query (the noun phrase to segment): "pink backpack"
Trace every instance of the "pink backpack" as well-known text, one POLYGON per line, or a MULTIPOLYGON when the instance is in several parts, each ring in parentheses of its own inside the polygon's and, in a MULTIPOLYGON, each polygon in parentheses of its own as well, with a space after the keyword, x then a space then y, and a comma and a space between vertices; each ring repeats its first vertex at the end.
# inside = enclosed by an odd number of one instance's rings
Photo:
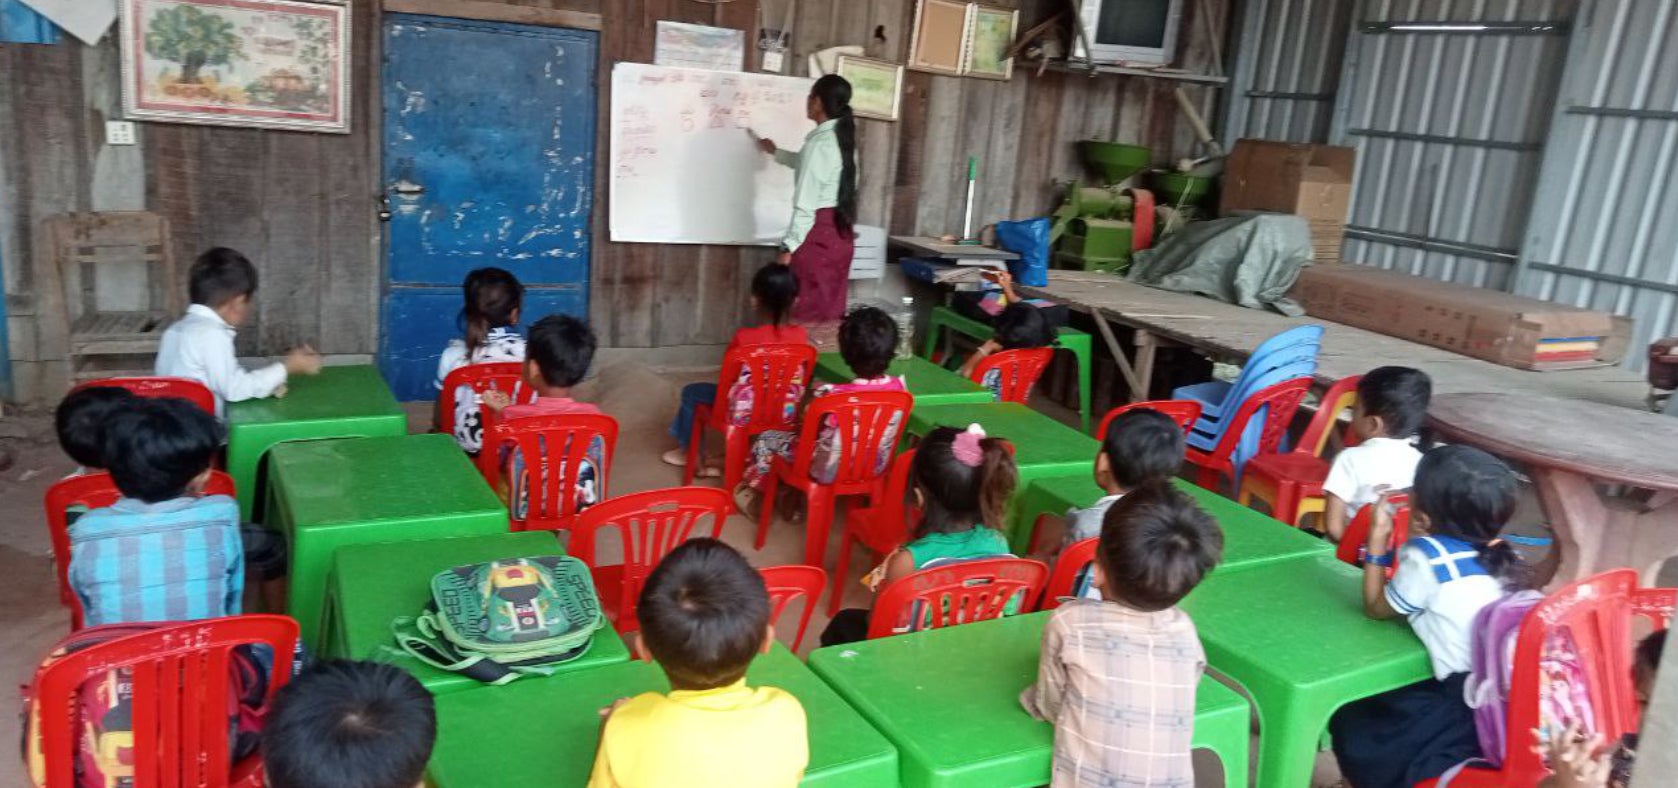
MULTIPOLYGON (((1501 765, 1509 744, 1507 718, 1514 654, 1524 616, 1545 597, 1537 591, 1522 591, 1506 596, 1482 609, 1475 617, 1471 672, 1465 684, 1465 701, 1473 709, 1483 760, 1496 767, 1501 765)), ((1546 641, 1540 661, 1540 719, 1545 728, 1577 722, 1588 730, 1595 726, 1583 670, 1572 637, 1563 631, 1546 641)))

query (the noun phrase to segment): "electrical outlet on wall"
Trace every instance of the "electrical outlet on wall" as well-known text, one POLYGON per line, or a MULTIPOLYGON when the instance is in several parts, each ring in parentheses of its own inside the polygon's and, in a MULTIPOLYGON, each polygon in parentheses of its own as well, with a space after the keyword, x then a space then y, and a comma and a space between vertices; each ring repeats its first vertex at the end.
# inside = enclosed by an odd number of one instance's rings
POLYGON ((106 145, 133 145, 137 143, 135 124, 129 121, 107 121, 105 133, 106 145))

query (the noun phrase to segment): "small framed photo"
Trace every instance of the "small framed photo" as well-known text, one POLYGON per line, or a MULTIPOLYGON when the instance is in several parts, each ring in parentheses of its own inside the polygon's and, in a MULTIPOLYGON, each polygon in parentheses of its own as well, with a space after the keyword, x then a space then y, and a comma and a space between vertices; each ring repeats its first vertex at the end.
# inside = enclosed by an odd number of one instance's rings
POLYGON ((915 70, 960 77, 966 59, 968 26, 972 9, 970 3, 953 0, 918 0, 907 66, 915 70))
POLYGON ((1017 32, 1019 10, 994 7, 974 4, 963 76, 968 76, 1006 81, 1011 79, 1014 59, 1009 55, 1017 32))
POLYGON ((852 85, 852 109, 856 116, 886 121, 898 121, 904 70, 902 65, 885 61, 847 55, 843 55, 838 58, 837 73, 852 85))

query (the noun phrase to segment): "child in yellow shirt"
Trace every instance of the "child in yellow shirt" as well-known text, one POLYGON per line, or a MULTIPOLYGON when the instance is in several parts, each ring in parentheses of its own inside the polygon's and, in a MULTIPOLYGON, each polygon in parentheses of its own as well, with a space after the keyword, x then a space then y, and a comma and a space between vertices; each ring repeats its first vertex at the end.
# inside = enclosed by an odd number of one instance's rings
POLYGON ((673 689, 668 695, 649 691, 608 708, 589 788, 712 788, 791 788, 799 783, 809 760, 805 717, 801 703, 777 687, 747 687, 744 674, 755 655, 767 652, 775 640, 765 582, 736 550, 715 539, 701 538, 686 541, 670 553, 649 576, 638 601, 639 634, 635 647, 637 657, 659 663, 673 689))

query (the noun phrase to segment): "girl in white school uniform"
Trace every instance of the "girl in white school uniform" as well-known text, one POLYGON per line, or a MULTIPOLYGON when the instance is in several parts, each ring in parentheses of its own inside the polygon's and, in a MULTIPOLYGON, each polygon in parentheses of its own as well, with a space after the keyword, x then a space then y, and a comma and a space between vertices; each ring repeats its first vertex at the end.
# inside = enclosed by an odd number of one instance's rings
MULTIPOLYGON (((526 340, 516 330, 522 306, 523 286, 512 273, 500 268, 487 267, 470 271, 463 283, 464 304, 460 315, 465 337, 451 340, 441 353, 435 387, 441 392, 444 379, 456 369, 471 364, 497 362, 522 362, 525 358, 526 340)), ((474 453, 480 450, 482 443, 482 421, 478 398, 469 387, 462 386, 456 391, 453 434, 462 450, 474 453)))
POLYGON ((1384 497, 1377 502, 1368 539, 1364 584, 1365 609, 1371 619, 1405 617, 1428 651, 1434 678, 1346 705, 1335 714, 1330 724, 1335 754, 1347 782, 1360 788, 1407 788, 1440 775, 1458 763, 1481 756, 1472 710, 1465 704, 1463 686, 1471 665, 1474 620, 1482 608, 1526 584, 1526 569, 1512 547, 1496 536, 1515 510, 1518 481, 1506 464, 1484 452, 1467 446, 1444 446, 1425 453, 1418 465, 1411 497, 1414 535, 1395 552, 1388 551, 1393 525, 1384 497), (1397 565, 1397 571, 1389 583, 1386 568, 1397 565))

